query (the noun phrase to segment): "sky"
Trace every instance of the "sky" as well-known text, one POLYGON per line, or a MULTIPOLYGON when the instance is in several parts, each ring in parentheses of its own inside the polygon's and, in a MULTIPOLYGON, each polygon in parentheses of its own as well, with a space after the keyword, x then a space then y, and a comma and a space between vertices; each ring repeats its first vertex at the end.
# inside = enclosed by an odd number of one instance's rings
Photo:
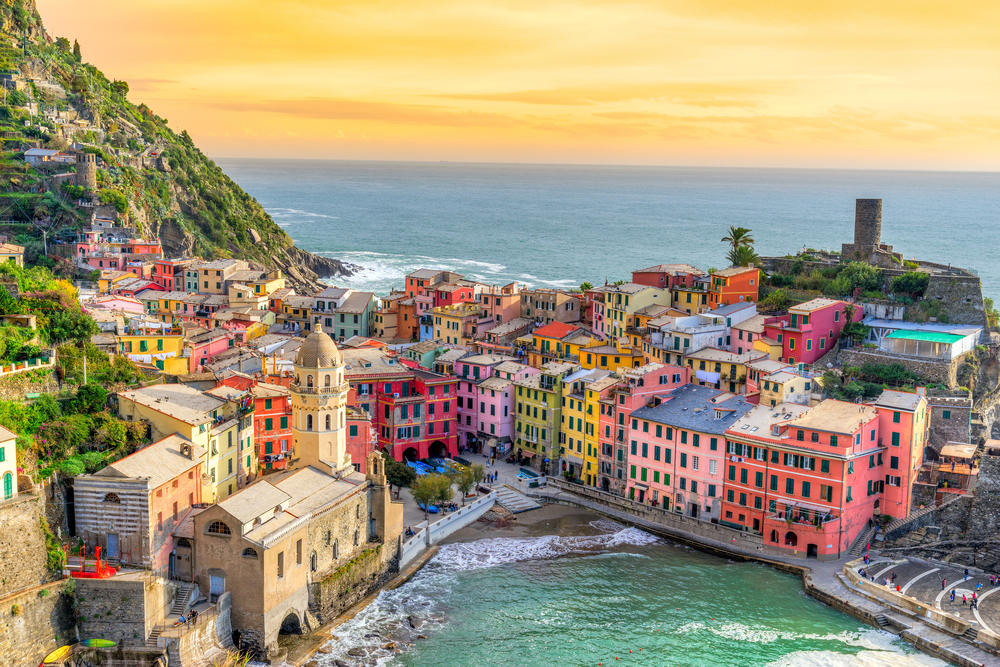
POLYGON ((923 0, 631 0, 116 0, 36 0, 49 34, 80 40, 84 59, 131 86, 130 101, 146 103, 178 131, 186 128, 206 153, 214 157, 238 157, 788 167, 890 168, 1000 171, 1000 4, 994 0, 951 2, 923 0))

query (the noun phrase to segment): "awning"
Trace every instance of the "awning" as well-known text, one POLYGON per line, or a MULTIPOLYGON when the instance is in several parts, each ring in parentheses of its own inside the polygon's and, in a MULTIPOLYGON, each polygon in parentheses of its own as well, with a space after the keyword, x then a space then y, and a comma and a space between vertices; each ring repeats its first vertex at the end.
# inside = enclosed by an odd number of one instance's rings
POLYGON ((524 450, 521 454, 522 458, 530 458, 534 457, 537 453, 535 452, 524 450))
POLYGON ((640 483, 634 483, 633 486, 640 489, 644 490, 648 490, 649 488, 650 487, 646 484, 640 483))
POLYGON ((948 344, 952 344, 964 339, 961 335, 929 331, 897 330, 884 337, 894 339, 901 339, 919 341, 924 341, 948 344))

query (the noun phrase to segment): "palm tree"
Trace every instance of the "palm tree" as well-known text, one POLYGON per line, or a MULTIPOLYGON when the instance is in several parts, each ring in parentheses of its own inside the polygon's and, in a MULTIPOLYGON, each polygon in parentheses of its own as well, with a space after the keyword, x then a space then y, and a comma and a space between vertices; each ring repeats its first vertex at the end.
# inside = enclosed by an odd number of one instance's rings
POLYGON ((759 265, 760 259, 751 245, 743 245, 733 249, 728 253, 727 257, 732 266, 749 266, 750 264, 759 265))
POLYGON ((611 283, 615 286, 619 286, 625 284, 626 281, 624 280, 618 280, 611 283))
POLYGON ((584 281, 579 287, 580 291, 583 292, 593 289, 593 285, 589 282, 584 281))
POLYGON ((721 241, 730 244, 733 251, 736 251, 739 247, 746 246, 751 246, 756 242, 751 235, 752 230, 741 227, 730 226, 728 236, 722 238, 721 241))

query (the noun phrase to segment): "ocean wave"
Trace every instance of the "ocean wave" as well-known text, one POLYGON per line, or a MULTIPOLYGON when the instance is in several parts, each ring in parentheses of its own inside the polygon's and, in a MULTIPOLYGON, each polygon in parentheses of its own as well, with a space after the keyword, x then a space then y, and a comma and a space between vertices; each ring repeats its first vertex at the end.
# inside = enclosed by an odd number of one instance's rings
POLYGON ((561 536, 546 536, 534 538, 494 538, 465 543, 450 544, 442 547, 429 565, 452 571, 461 571, 478 569, 525 561, 547 559, 626 546, 644 546, 661 543, 660 538, 633 527, 627 527, 615 532, 598 535, 565 537, 561 536))
POLYGON ((316 213, 292 208, 270 208, 265 210, 273 219, 291 217, 315 218, 336 219, 340 219, 339 217, 316 213))

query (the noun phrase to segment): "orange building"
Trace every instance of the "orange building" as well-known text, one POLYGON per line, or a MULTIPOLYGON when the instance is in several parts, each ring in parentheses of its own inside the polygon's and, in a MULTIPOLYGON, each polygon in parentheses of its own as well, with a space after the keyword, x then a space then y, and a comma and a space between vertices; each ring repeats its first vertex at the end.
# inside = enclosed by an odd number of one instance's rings
POLYGON ((742 301, 758 302, 760 269, 750 267, 733 267, 717 271, 711 275, 709 294, 709 305, 711 310, 742 301))

